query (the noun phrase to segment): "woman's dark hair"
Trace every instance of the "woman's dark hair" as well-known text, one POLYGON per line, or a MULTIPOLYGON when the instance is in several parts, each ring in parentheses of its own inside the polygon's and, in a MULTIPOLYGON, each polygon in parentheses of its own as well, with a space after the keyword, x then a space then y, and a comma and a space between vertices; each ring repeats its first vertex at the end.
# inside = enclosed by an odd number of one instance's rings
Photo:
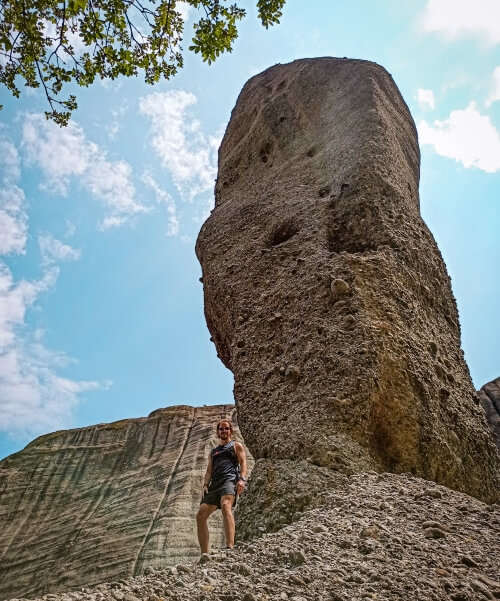
POLYGON ((233 433, 234 427, 232 423, 229 419, 221 419, 217 424, 216 430, 217 434, 219 432, 219 428, 222 423, 226 423, 228 424, 230 428, 230 432, 233 433))

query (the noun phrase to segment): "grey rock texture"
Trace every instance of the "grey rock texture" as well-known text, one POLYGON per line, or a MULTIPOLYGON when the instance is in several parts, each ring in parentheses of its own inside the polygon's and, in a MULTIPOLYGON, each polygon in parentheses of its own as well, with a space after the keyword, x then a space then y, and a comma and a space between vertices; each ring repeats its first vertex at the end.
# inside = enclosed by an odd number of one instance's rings
POLYGON ((202 228, 196 246, 202 267, 206 318, 219 356, 235 377, 235 396, 242 433, 254 457, 284 460, 313 459, 313 464, 349 473, 367 471, 409 472, 490 501, 499 498, 499 455, 487 427, 463 357, 457 311, 443 259, 419 212, 419 150, 414 122, 392 78, 382 67, 366 61, 325 58, 300 60, 271 68, 247 81, 239 97, 220 148, 215 208, 202 228))
MULTIPOLYGON (((38 438, 21 451, 0 462, 0 599, 16 596, 26 597, 109 581, 142 573, 146 565, 155 567, 183 562, 198 555, 195 516, 201 495, 202 482, 210 448, 217 443, 214 427, 220 416, 235 417, 234 405, 199 407, 180 406, 157 410, 147 418, 128 419, 113 423, 54 433, 38 438)), ((224 544, 220 515, 216 515, 209 521, 212 540, 216 546, 224 544)))
POLYGON ((345 474, 330 468, 316 466, 305 460, 281 460, 259 459, 254 466, 251 477, 247 485, 246 494, 241 498, 235 514, 237 526, 236 535, 238 540, 246 540, 260 536, 264 533, 274 532, 298 519, 299 514, 310 509, 322 506, 329 493, 345 482, 345 474))
POLYGON ((497 446, 500 452, 500 378, 496 378, 496 379, 484 385, 478 392, 479 399, 484 410, 489 427, 495 438, 497 446))
POLYGON ((145 575, 132 579, 126 579, 64 594, 44 596, 44 601, 161 601, 333 601, 399 601, 410 599, 421 601, 480 601, 500 598, 498 531, 500 527, 500 506, 486 504, 466 495, 408 475, 380 474, 338 475, 337 488, 325 496, 321 507, 298 514, 294 522, 277 532, 264 534, 259 539, 237 544, 234 550, 202 557, 198 562, 179 564, 166 570, 146 568, 145 575))

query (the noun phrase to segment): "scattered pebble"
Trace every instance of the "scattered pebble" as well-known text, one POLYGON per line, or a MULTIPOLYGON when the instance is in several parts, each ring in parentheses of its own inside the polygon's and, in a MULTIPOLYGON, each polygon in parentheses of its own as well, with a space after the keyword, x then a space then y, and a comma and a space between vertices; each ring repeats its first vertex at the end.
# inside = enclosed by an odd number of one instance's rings
POLYGON ((439 528, 427 528, 424 534, 425 538, 432 539, 436 539, 445 538, 446 536, 445 532, 439 528))
POLYGON ((461 558, 460 562, 466 566, 476 568, 480 566, 470 557, 466 555, 465 555, 461 558))
MULTIPOLYGON (((202 556, 192 564, 182 563, 175 567, 147 566, 143 575, 81 590, 45 595, 42 601, 228 601, 400 601, 405 598, 423 601, 477 601, 500 599, 498 532, 500 506, 488 506, 466 495, 437 486, 432 489, 442 495, 431 502, 422 491, 429 490, 427 482, 405 475, 381 474, 358 474, 343 480, 343 484, 323 498, 321 505, 313 509, 297 511, 292 507, 289 512, 296 520, 276 531, 238 544, 230 553, 218 549, 216 554, 202 556)), ((258 519, 265 523, 265 516, 259 514, 258 519)))

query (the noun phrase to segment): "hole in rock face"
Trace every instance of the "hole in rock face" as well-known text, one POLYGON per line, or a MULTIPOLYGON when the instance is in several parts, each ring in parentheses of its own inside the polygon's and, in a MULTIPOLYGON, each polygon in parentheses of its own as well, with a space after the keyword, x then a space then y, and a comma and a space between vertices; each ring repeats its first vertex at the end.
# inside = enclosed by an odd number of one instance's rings
POLYGON ((261 160, 263 163, 267 163, 269 159, 271 151, 272 151, 272 146, 271 142, 266 142, 261 148, 259 153, 261 160))
POLYGON ((270 239, 270 246, 273 247, 280 245, 287 241, 297 234, 299 230, 296 224, 291 221, 287 221, 275 227, 275 228, 272 232, 270 239))

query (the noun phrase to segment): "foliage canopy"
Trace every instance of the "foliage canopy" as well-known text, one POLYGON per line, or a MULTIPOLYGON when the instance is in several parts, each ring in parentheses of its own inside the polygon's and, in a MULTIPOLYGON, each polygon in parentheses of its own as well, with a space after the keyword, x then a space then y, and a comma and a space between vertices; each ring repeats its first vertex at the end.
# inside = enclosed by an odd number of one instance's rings
MULTIPOLYGON (((223 52, 230 51, 238 35, 237 24, 246 14, 246 10, 236 3, 229 5, 226 0, 92 0, 0 0, 0 83, 4 84, 16 98, 20 96, 19 81, 32 88, 43 87, 50 109, 45 115, 61 125, 67 124, 73 110, 77 108, 76 95, 63 99, 59 97, 65 84, 73 81, 84 87, 91 85, 96 78, 113 80, 121 75, 129 77, 143 72, 146 83, 153 84, 162 78, 169 79, 183 66, 182 46, 184 25, 188 10, 197 9, 197 18, 194 22, 192 44, 189 48, 210 64, 223 52)), ((258 15, 264 27, 278 23, 285 0, 257 0, 258 15)))

